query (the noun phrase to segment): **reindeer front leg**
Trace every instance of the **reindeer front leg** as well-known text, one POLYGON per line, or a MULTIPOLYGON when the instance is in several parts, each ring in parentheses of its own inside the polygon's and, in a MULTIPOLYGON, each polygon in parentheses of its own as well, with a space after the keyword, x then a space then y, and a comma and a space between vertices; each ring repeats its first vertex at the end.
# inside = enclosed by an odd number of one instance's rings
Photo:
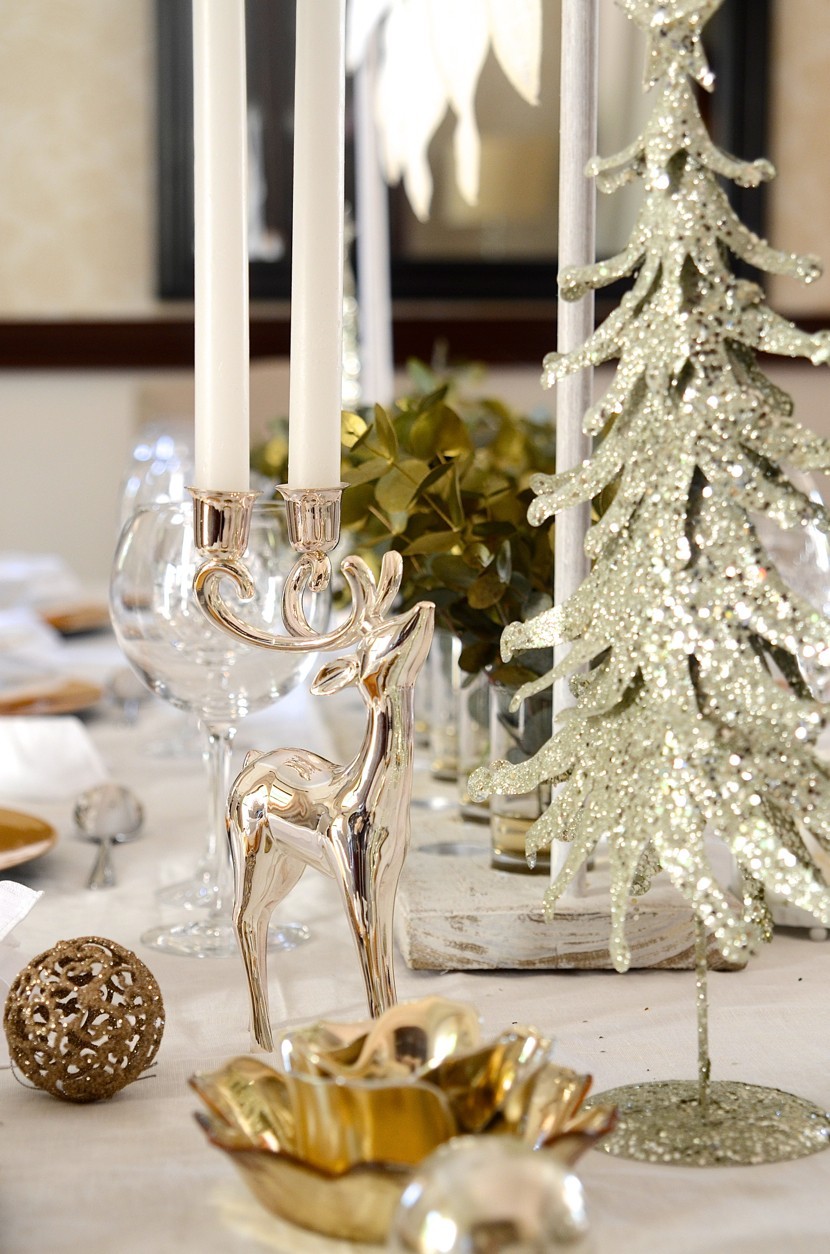
POLYGON ((375 1019, 397 1001, 393 965, 393 920, 396 891, 409 844, 409 826, 392 834, 387 828, 370 827, 366 815, 359 815, 335 825, 331 835, 330 860, 352 931, 364 979, 370 1015, 375 1019))
POLYGON ((244 770, 232 790, 229 804, 228 829, 234 873, 234 903, 233 918, 248 985, 251 1013, 251 1032, 253 1040, 260 1049, 267 1052, 273 1052, 273 1039, 270 1024, 267 977, 268 928, 274 908, 295 887, 305 868, 304 863, 290 856, 274 838, 269 827, 267 811, 267 790, 260 786, 248 792, 238 786, 245 776, 244 770))
POLYGON ((377 833, 379 842, 370 859, 372 874, 373 927, 369 929, 368 942, 369 962, 377 1005, 371 1011, 373 1017, 377 1017, 397 1001, 393 961, 393 921, 398 885, 408 850, 410 837, 408 821, 404 830, 392 831, 382 830, 377 833))
POLYGON ((250 1030, 252 1039, 260 1049, 266 1052, 273 1052, 273 1040, 270 1024, 267 982, 267 943, 269 916, 261 913, 255 920, 238 907, 234 908, 234 924, 247 979, 250 1003, 250 1030))

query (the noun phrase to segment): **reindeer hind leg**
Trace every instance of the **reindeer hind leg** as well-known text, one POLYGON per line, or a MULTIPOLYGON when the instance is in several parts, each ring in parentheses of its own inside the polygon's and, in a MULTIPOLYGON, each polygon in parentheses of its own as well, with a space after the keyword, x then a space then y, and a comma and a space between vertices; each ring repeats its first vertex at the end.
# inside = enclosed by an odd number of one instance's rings
POLYGON ((284 899, 299 880, 306 865, 289 854, 273 839, 266 818, 260 818, 252 832, 245 831, 231 814, 229 832, 234 868, 235 889, 233 918, 249 990, 252 1040, 260 1050, 273 1052, 273 1038, 270 1025, 267 972, 268 928, 274 908, 284 899))

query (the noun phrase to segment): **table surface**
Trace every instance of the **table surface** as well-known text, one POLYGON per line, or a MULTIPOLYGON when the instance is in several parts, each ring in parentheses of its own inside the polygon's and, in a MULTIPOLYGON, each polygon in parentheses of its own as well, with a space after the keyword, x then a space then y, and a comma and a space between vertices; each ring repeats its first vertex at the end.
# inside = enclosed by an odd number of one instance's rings
MULTIPOLYGON (((60 839, 52 853, 7 874, 46 893, 17 932, 21 963, 60 939, 97 933, 135 950, 155 972, 166 1003, 167 1025, 155 1069, 109 1102, 77 1107, 24 1087, 9 1069, 0 1070, 0 1250, 7 1254, 143 1252, 179 1249, 207 1254, 267 1250, 290 1254, 355 1254, 370 1249, 301 1232, 269 1216, 252 1200, 225 1156, 209 1145, 192 1117, 198 1103, 186 1079, 249 1050, 245 983, 238 958, 196 961, 143 949, 139 936, 150 925, 176 915, 155 903, 154 889, 192 871, 200 851, 206 806, 203 768, 197 754, 154 754, 159 743, 188 729, 186 717, 153 700, 130 728, 111 715, 93 716, 86 724, 113 777, 133 786, 146 807, 144 838, 115 852, 119 886, 96 894, 84 889, 92 848, 72 835, 71 802, 14 806, 45 817, 59 829, 60 839)), ((591 1220, 593 1252, 615 1254, 797 1254, 830 1249, 830 1154, 764 1167, 696 1169, 636 1164, 592 1152, 580 1164, 591 1220)), ((434 993, 475 1003, 488 1036, 514 1024, 530 1023, 555 1038, 562 1063, 593 1074, 595 1092, 626 1082, 695 1076, 694 976, 684 972, 446 973, 408 971, 398 959, 397 980, 401 1000, 434 993)), ((745 971, 710 976, 713 1077, 786 1088, 830 1109, 828 981, 830 946, 797 933, 780 934, 745 971)), ((302 921, 313 931, 309 944, 270 958, 270 1000, 275 1026, 322 1017, 365 1018, 361 978, 333 882, 309 871, 277 914, 302 921)), ((295 692, 266 714, 249 719, 240 730, 242 746, 306 745, 320 750, 354 743, 356 709, 342 696, 317 701, 295 692)), ((78 674, 101 677, 118 662, 115 645, 107 635, 77 641, 67 648, 67 664, 78 674)), ((413 841, 429 834, 429 814, 413 807, 413 841)), ((426 770, 417 770, 416 794, 427 797, 433 786, 426 770)))

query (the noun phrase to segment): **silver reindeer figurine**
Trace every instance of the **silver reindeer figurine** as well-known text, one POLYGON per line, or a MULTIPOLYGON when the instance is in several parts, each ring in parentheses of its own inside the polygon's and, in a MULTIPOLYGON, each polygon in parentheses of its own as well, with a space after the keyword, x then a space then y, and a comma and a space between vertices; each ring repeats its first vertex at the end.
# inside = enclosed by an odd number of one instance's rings
POLYGON ((354 758, 340 765, 304 749, 279 749, 261 754, 250 752, 230 792, 228 816, 235 885, 234 919, 251 997, 253 1038, 264 1051, 273 1050, 267 991, 267 929, 272 912, 298 882, 307 865, 336 879, 360 960, 371 1016, 376 1017, 396 1001, 392 956, 392 928, 396 890, 409 845, 412 777, 414 683, 427 657, 434 627, 434 604, 425 601, 397 616, 385 617, 400 586, 402 564, 398 553, 386 554, 378 586, 362 559, 350 558, 352 581, 359 590, 360 611, 351 634, 355 651, 323 665, 310 688, 313 694, 331 694, 355 683, 366 704, 368 716, 364 738, 354 758))

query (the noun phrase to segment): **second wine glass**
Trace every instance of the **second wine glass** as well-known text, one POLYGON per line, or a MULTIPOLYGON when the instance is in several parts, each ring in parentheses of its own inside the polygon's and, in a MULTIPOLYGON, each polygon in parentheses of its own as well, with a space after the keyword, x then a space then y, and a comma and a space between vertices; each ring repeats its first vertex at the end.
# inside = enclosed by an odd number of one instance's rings
MULTIPOLYGON (((256 649, 235 639, 205 618, 193 590, 193 577, 202 559, 194 543, 191 502, 140 507, 128 520, 119 539, 110 586, 111 614, 116 637, 129 663, 149 689, 177 707, 196 714, 207 735, 212 867, 207 868, 210 904, 199 919, 156 927, 142 937, 144 943, 169 952, 198 957, 224 956, 236 953, 236 941, 229 915, 230 878, 225 826, 225 809, 230 779, 231 748, 239 720, 278 701, 305 678, 315 662, 315 655, 256 649)), ((254 505, 246 563, 256 586, 256 599, 238 607, 248 622, 271 632, 282 631, 282 589, 296 557, 288 542, 283 503, 267 502, 254 505)), ((315 630, 325 629, 331 600, 327 591, 310 598, 307 618, 315 630)), ((280 928, 283 948, 297 942, 305 931, 295 924, 280 928)))

